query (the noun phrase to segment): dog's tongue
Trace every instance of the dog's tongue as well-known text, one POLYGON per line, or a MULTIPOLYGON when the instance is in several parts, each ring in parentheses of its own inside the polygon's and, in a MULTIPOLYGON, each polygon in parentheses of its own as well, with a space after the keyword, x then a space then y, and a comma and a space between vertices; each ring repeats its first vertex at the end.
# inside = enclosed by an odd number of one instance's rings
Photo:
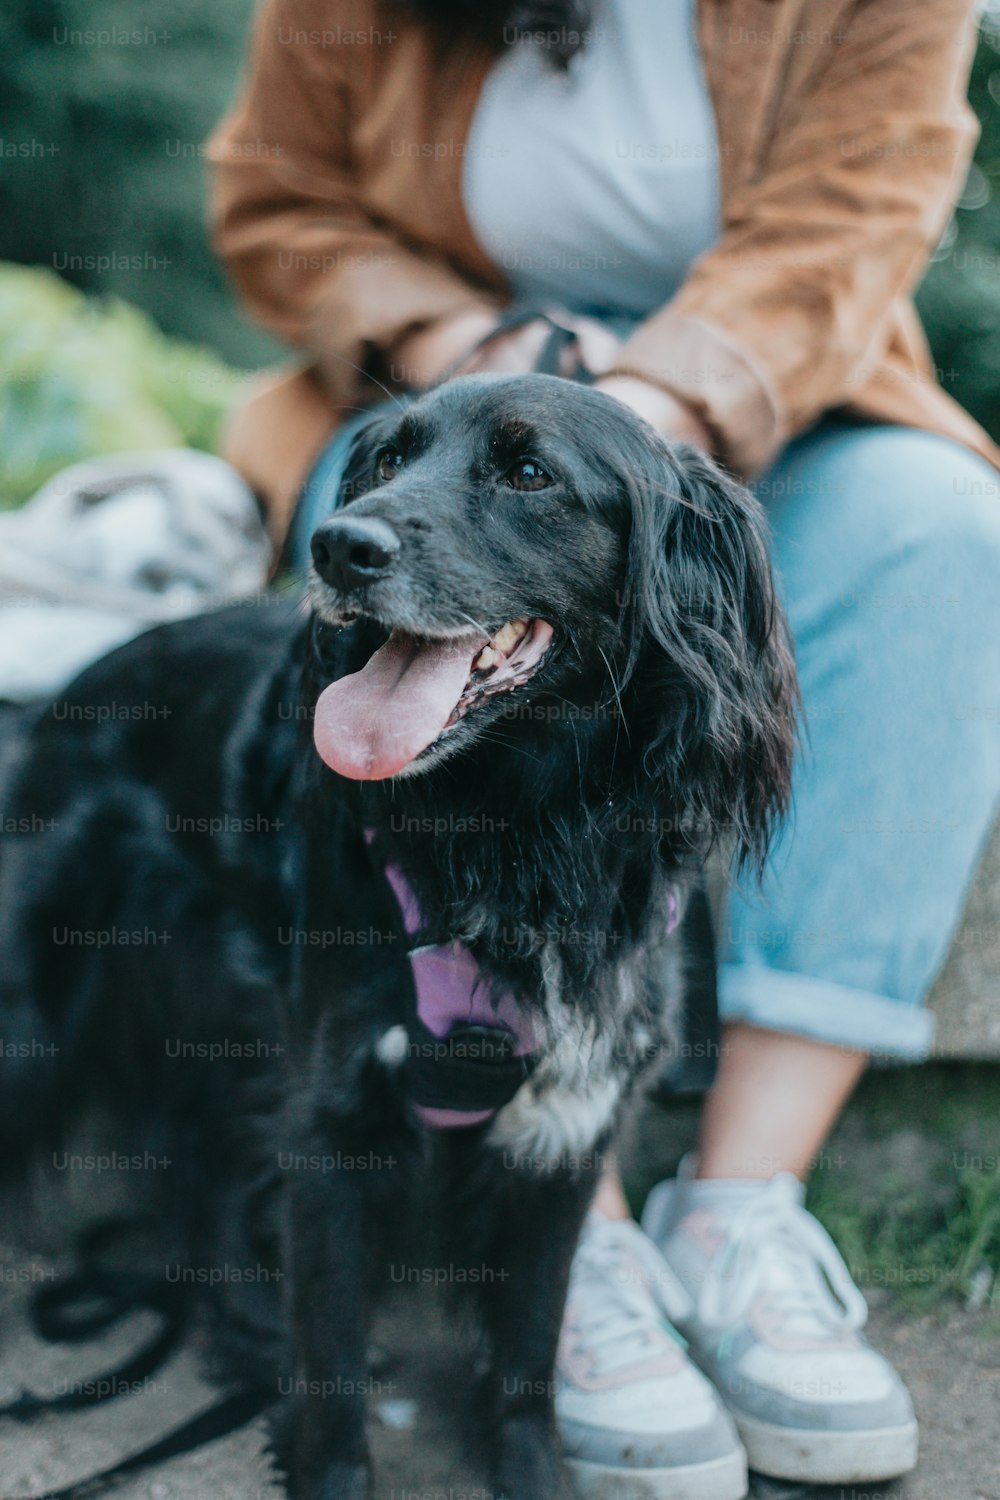
POLYGON ((317 701, 313 727, 315 747, 325 763, 342 776, 360 780, 380 780, 396 774, 438 737, 456 706, 469 678, 472 660, 488 639, 482 635, 444 641, 418 642, 409 636, 393 634, 360 671, 329 684, 317 701))

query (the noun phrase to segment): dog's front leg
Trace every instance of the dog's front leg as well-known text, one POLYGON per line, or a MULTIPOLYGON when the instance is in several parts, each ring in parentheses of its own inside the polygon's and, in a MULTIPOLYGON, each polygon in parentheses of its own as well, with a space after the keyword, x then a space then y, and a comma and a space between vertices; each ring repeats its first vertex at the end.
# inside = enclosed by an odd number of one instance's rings
POLYGON ((560 1165, 541 1171, 510 1165, 510 1158, 495 1153, 494 1176, 498 1178, 499 1211, 484 1258, 482 1290, 493 1355, 492 1373, 496 1443, 494 1474, 496 1494, 504 1500, 566 1500, 573 1495, 559 1450, 554 1416, 554 1369, 571 1263, 579 1233, 596 1184, 596 1170, 568 1170, 560 1165))
POLYGON ((292 1399, 282 1460, 288 1473, 291 1500, 366 1500, 371 1491, 370 1462, 365 1435, 366 1344, 367 1338, 366 1282, 368 1278, 362 1187, 357 1172, 335 1170, 328 1173, 304 1170, 287 1183, 287 1220, 291 1334, 294 1376, 292 1399))
POLYGON ((278 1455, 288 1477, 291 1500, 363 1500, 371 1491, 371 1464, 365 1434, 368 1304, 379 1247, 373 1243, 377 1205, 394 1196, 404 1174, 400 1106, 388 1094, 385 1070, 374 1059, 374 1044, 398 1016, 400 986, 407 981, 406 958, 393 947, 398 919, 385 881, 374 881, 362 838, 346 830, 337 800, 312 759, 307 759, 298 824, 306 833, 297 855, 301 867, 294 925, 306 933, 322 933, 335 924, 345 932, 377 932, 387 945, 375 963, 372 946, 307 944, 293 949, 288 1008, 290 1096, 279 1128, 292 1157, 284 1198, 289 1359, 293 1377, 292 1399, 279 1419, 278 1455))

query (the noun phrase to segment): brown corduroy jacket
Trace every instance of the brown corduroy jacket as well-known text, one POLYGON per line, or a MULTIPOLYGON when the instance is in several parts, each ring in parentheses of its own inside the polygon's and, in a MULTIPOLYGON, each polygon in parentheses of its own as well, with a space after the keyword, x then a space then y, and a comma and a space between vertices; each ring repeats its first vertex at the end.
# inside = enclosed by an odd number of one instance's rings
MULTIPOLYGON (((695 262, 678 294, 637 328, 624 345, 618 363, 667 386, 697 411, 716 437, 719 454, 735 471, 752 476, 792 437, 827 409, 843 408, 860 417, 923 427, 954 437, 1000 466, 1000 450, 936 382, 924 336, 910 299, 962 186, 977 130, 964 93, 975 39, 973 0, 698 0, 699 39, 719 140, 723 226, 719 240, 695 262)), ((494 53, 462 38, 445 39, 385 0, 265 0, 257 19, 249 77, 242 99, 212 137, 215 242, 254 317, 304 351, 304 365, 262 381, 229 427, 225 450, 268 500, 274 534, 280 538, 305 471, 344 411, 380 396, 362 370, 406 332, 466 306, 500 307, 509 295, 504 279, 478 245, 464 211, 460 179, 471 116, 494 53)))

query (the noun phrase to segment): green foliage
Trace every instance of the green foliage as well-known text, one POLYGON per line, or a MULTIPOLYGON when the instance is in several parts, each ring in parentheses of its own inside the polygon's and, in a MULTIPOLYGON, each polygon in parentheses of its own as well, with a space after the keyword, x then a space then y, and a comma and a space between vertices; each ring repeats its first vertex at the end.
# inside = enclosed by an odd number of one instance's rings
POLYGON ((86 291, 115 294, 143 307, 164 330, 213 344, 230 359, 249 366, 273 357, 276 345, 244 322, 210 248, 206 231, 207 175, 202 143, 238 91, 252 0, 43 0, 5 0, 0 12, 0 98, 4 114, 0 135, 0 258, 53 268, 86 291))
POLYGON ((863 1292, 884 1287, 904 1305, 925 1311, 947 1297, 969 1298, 1000 1312, 1000 1078, 994 1065, 950 1064, 870 1073, 820 1156, 809 1190, 809 1205, 833 1236, 863 1292))
MULTIPOLYGON (((249 367, 274 358, 278 346, 243 319, 209 247, 205 227, 207 175, 201 144, 238 91, 252 0, 78 0, 5 0, 0 15, 0 97, 6 110, 0 138, 0 258, 52 267, 86 291, 115 294, 146 309, 164 330, 211 344, 229 359, 249 367)), ((976 162, 955 220, 918 295, 943 385, 1000 437, 1000 5, 990 0, 969 93, 983 126, 976 162)))
POLYGON ((245 378, 210 351, 164 337, 145 314, 116 299, 88 299, 50 272, 11 266, 0 268, 0 509, 21 503, 57 470, 88 456, 177 445, 213 450, 220 420, 238 397, 245 378))
POLYGON ((987 9, 968 94, 979 118, 982 131, 973 166, 952 223, 918 294, 918 306, 930 338, 941 384, 1000 440, 1000 8, 987 9))
MULTIPOLYGON (((927 1063, 919 1067, 871 1068, 815 1161, 808 1192, 808 1206, 830 1232, 863 1294, 887 1294, 898 1306, 924 1312, 970 1298, 1000 1325, 1000 1071, 995 1064, 927 1063)), ((646 1107, 620 1156, 630 1205, 639 1210, 654 1182, 673 1173, 683 1153, 696 1149, 702 1101, 681 1098, 646 1107)))

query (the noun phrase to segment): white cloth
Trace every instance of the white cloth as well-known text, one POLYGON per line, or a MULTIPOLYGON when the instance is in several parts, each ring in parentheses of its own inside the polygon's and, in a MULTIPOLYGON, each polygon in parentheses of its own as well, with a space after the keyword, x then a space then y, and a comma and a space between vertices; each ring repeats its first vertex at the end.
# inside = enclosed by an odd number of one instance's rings
POLYGON ((463 196, 467 215, 480 244, 523 300, 542 300, 582 312, 606 313, 637 321, 665 303, 681 283, 692 260, 717 238, 720 221, 718 150, 715 123, 696 38, 694 0, 596 0, 590 37, 563 75, 547 63, 541 50, 528 40, 512 46, 489 74, 473 115, 463 173, 463 196))
POLYGON ((90 663, 147 628, 257 594, 266 581, 271 552, 254 497, 237 473, 221 460, 201 452, 181 449, 87 460, 55 475, 21 510, 0 516, 0 699, 25 702, 52 694, 90 663))

